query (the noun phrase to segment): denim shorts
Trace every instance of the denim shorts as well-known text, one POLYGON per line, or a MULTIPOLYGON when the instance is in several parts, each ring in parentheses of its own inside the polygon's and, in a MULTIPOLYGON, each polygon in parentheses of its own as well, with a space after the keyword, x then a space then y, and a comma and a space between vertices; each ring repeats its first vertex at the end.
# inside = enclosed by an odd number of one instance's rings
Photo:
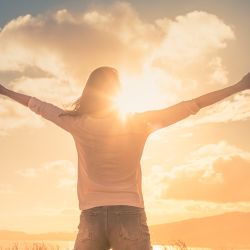
POLYGON ((80 220, 78 233, 75 241, 74 250, 110 250, 108 249, 117 250, 152 250, 149 231, 147 223, 147 219, 144 208, 124 205, 113 205, 111 206, 101 206, 88 209, 81 211, 80 220))

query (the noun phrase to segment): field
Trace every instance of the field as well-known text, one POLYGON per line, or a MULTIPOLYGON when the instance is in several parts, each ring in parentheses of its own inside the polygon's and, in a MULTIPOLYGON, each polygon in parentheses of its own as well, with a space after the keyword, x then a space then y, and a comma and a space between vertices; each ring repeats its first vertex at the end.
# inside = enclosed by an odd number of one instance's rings
MULTIPOLYGON (((7 241, 1 240, 0 243, 0 250, 72 250, 74 245, 74 241, 36 241, 38 242, 30 241, 7 241)), ((180 242, 176 242, 171 246, 153 245, 153 250, 212 250, 208 248, 188 248, 184 243, 180 242)))

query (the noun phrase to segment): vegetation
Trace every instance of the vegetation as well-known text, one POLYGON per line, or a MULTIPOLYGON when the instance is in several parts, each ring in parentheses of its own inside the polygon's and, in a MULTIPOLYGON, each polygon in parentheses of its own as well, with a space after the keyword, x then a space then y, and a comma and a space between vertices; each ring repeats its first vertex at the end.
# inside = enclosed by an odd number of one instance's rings
MULTIPOLYGON (((0 246, 0 250, 63 250, 58 244, 39 242, 12 242, 10 245, 0 246)), ((66 250, 65 248, 64 250, 66 250)), ((69 248, 68 250, 70 250, 69 248)))

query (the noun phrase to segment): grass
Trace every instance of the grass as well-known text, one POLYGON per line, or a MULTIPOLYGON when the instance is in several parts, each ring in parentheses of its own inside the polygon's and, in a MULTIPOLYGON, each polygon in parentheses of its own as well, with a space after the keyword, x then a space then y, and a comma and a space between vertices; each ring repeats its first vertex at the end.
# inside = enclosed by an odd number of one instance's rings
MULTIPOLYGON (((26 241, 19 241, 21 242, 15 241, 6 241, 6 245, 0 245, 0 250, 73 250, 73 245, 71 244, 65 244, 65 246, 56 241, 54 242, 46 242, 40 241, 42 242, 26 241)), ((188 248, 184 242, 179 240, 177 240, 168 244, 167 246, 163 244, 159 244, 158 246, 162 245, 161 246, 160 248, 157 248, 156 244, 154 249, 159 250, 188 250, 193 248, 188 248)))
POLYGON ((12 242, 10 245, 6 246, 0 246, 0 250, 62 250, 62 248, 57 244, 48 243, 40 242, 30 242, 26 241, 28 242, 12 242))

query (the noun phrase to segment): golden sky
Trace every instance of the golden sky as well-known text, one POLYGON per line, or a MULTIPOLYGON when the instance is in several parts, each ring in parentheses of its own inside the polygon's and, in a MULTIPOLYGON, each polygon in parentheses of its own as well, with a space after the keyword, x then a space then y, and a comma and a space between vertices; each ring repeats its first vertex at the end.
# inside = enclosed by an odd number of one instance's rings
MULTIPOLYGON (((144 7, 141 1, 122 2, 108 1, 101 4, 82 4, 81 8, 71 8, 67 5, 43 6, 31 9, 24 0, 24 6, 20 13, 6 5, 0 12, 6 15, 5 21, 0 19, 0 80, 7 87, 64 107, 80 95, 87 77, 93 69, 102 65, 114 66, 119 70, 124 89, 122 106, 125 111, 140 111, 161 108, 228 86, 241 79, 250 69, 248 48, 250 37, 248 30, 249 18, 243 10, 250 6, 244 1, 245 5, 240 5, 240 1, 220 1, 229 4, 223 7, 220 3, 198 5, 191 1, 189 7, 182 1, 176 1, 176 5, 155 1, 157 8, 146 1, 144 7), (179 8, 177 4, 182 2, 183 6, 179 8)), ((201 111, 195 116, 152 134, 146 144, 142 160, 143 186, 145 204, 149 224, 164 223, 194 217, 200 217, 232 211, 250 211, 250 139, 249 132, 250 118, 249 91, 245 91, 201 111)), ((73 140, 70 135, 53 124, 39 117, 26 108, 4 97, 0 97, 0 229, 21 230, 28 232, 67 231, 76 231, 79 213, 76 192, 76 171, 77 157, 73 140)))

